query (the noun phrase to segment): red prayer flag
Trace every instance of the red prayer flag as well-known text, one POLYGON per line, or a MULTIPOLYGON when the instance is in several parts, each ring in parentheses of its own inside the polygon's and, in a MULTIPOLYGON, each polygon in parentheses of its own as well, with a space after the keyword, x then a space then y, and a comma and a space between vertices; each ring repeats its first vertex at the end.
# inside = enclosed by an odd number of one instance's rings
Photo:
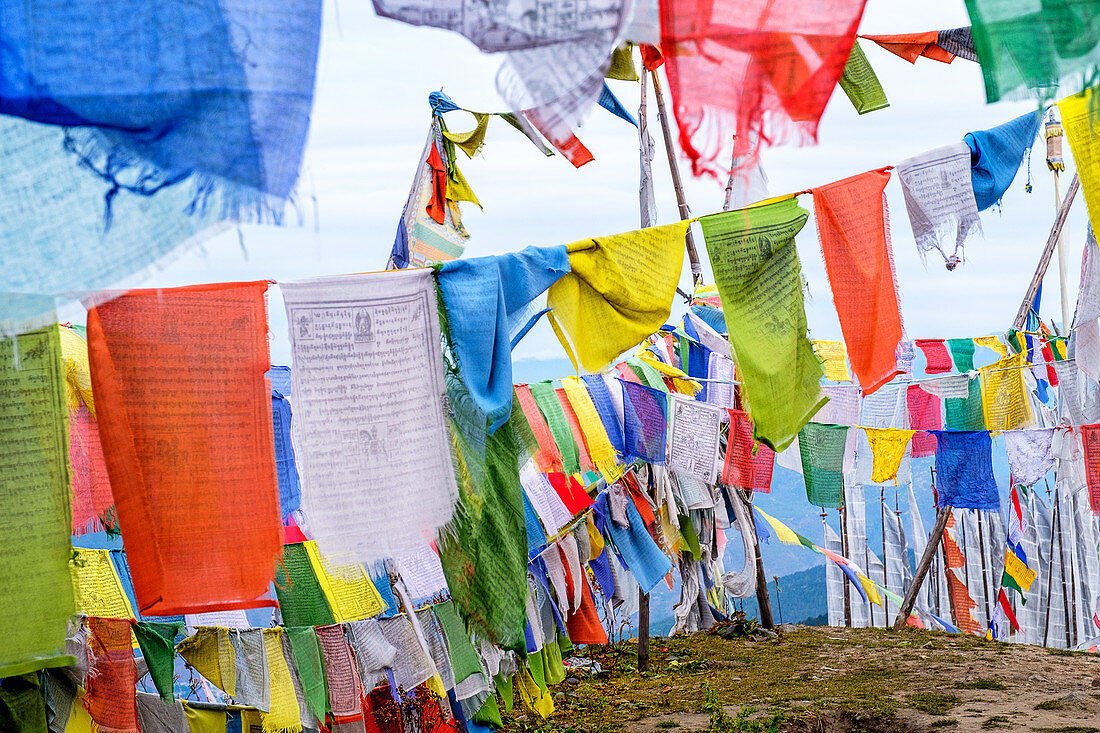
POLYGON ((982 634, 982 627, 972 614, 972 610, 977 607, 977 603, 972 599, 966 586, 958 577, 955 570, 947 570, 946 575, 948 579, 949 593, 957 627, 964 632, 978 635, 982 634))
POLYGON ((528 385, 515 385, 514 392, 522 412, 530 427, 538 445, 538 451, 532 457, 541 472, 561 471, 563 466, 562 456, 554 440, 548 425, 538 406, 528 385))
POLYGON ((722 481, 726 486, 737 487, 763 493, 770 493, 775 454, 771 448, 754 440, 752 423, 747 413, 741 410, 730 409, 730 428, 722 475, 722 481), (755 445, 756 455, 752 453, 755 445))
POLYGON ((907 387, 906 395, 910 429, 918 430, 913 437, 911 443, 912 457, 922 457, 935 454, 937 450, 937 440, 934 434, 926 431, 942 430, 942 420, 941 401, 939 397, 924 390, 917 384, 912 384, 907 387))
POLYGON ((850 363, 866 397, 899 374, 895 353, 903 332, 897 294, 897 282, 886 218, 887 210, 884 190, 890 176, 889 169, 882 168, 813 189, 815 215, 823 256, 850 363))
POLYGON ((660 0, 662 44, 682 151, 691 160, 695 176, 706 173, 725 181, 735 151, 747 166, 754 161, 759 144, 774 144, 793 140, 803 143, 815 141, 818 122, 849 58, 866 0, 660 0))
POLYGON ((915 339, 915 345, 922 350, 926 359, 926 374, 938 374, 952 371, 953 363, 943 339, 915 339))
MULTIPOLYGON (((566 625, 570 641, 574 644, 608 644, 608 638, 597 613, 593 595, 586 574, 582 572, 581 582, 582 598, 580 607, 572 614, 567 616, 566 625)), ((568 563, 563 560, 563 565, 566 569, 567 579, 567 585, 571 585, 572 581, 568 567, 568 563)))
POLYGON ((546 474, 547 479, 553 487, 567 509, 574 517, 589 508, 592 504, 592 500, 578 480, 574 477, 566 475, 560 472, 551 472, 546 474))
POLYGON ((575 167, 578 168, 594 160, 592 153, 579 140, 566 122, 557 118, 555 114, 544 108, 534 108, 522 111, 525 119, 546 138, 549 143, 575 167))
POLYGON ((1086 475, 1089 492, 1090 508, 1094 514, 1100 514, 1100 424, 1081 425, 1081 433, 1086 471, 1086 475))
POLYGON ((448 175, 446 167, 434 142, 430 147, 430 151, 426 163, 432 170, 432 196, 426 208, 426 213, 439 224, 444 224, 446 215, 446 199, 448 175))
POLYGON ((660 67, 664 62, 664 58, 659 48, 655 46, 647 44, 640 44, 640 50, 642 62, 646 70, 653 71, 660 67))
POLYGON ((122 733, 139 731, 136 704, 136 686, 138 678, 131 637, 130 620, 90 617, 87 620, 89 650, 91 657, 91 669, 87 677, 87 689, 82 701, 92 719, 102 729, 122 733))
POLYGON ((1019 624, 1016 616, 1010 604, 1003 588, 998 591, 998 597, 997 601, 1001 609, 1015 631, 1019 632, 1021 628, 1019 624))
POLYGON ((266 281, 131 291, 88 312, 89 358, 101 441, 139 609, 146 615, 171 615, 275 605, 265 596, 281 552, 282 533, 275 468, 270 389, 265 373, 270 366, 267 336, 266 281))
POLYGON ((884 49, 912 63, 922 56, 934 60, 949 64, 957 57, 938 45, 939 31, 928 31, 930 32, 886 35, 860 35, 860 37, 874 42, 884 49))
POLYGON ((75 536, 104 527, 103 517, 114 504, 96 421, 85 405, 81 405, 77 410, 69 409, 70 441, 69 451, 71 470, 72 508, 72 531, 75 536))

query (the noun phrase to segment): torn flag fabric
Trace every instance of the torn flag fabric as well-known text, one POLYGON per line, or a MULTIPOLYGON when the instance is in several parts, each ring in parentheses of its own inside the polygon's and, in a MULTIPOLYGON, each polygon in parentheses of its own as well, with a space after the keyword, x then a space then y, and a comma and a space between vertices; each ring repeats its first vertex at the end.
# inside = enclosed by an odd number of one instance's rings
POLYGON ((976 58, 973 53, 971 39, 970 44, 970 53, 966 53, 966 40, 971 36, 969 27, 949 30, 887 35, 860 35, 859 37, 872 41, 882 48, 911 63, 915 63, 918 58, 922 57, 949 64, 958 56, 974 61, 976 58))
POLYGON ((813 189, 815 217, 827 272, 852 368, 865 394, 870 394, 898 374, 895 352, 903 334, 903 329, 897 294, 897 281, 889 234, 884 190, 889 178, 889 170, 878 169, 813 189))
POLYGON ((961 262, 964 245, 973 234, 982 232, 971 176, 971 150, 965 142, 957 142, 907 159, 898 164, 897 171, 918 251, 923 260, 927 252, 934 249, 940 252, 948 269, 952 270, 961 262))
POLYGON ((743 379, 743 395, 754 426, 754 437, 779 452, 792 442, 804 424, 826 403, 819 386, 823 370, 808 338, 800 264, 793 237, 802 229, 808 216, 793 197, 766 205, 708 216, 700 219, 727 324, 737 324, 730 331, 730 346, 743 379))
POLYGON ((268 589, 281 548, 282 525, 279 513, 272 427, 266 297, 267 281, 130 291, 88 312, 89 353, 102 443, 140 613, 151 615, 170 615, 273 605, 271 600, 258 600, 268 589), (176 365, 165 373, 163 364, 176 365))
POLYGON ((754 163, 759 143, 775 144, 790 141, 815 142, 818 121, 847 63, 866 0, 819 0, 809 6, 799 0, 719 0, 713 3, 696 0, 660 0, 661 40, 678 128, 681 151, 691 160, 695 175, 708 174, 725 180, 734 155, 754 163))

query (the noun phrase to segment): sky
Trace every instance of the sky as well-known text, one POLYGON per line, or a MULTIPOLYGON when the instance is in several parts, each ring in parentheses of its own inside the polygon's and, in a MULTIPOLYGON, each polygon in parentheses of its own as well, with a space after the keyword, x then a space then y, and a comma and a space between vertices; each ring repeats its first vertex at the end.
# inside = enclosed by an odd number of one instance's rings
MULTIPOLYGON (((504 110, 493 83, 499 61, 452 32, 410 26, 375 16, 370 2, 326 0, 312 124, 295 206, 284 227, 247 226, 217 235, 145 280, 149 287, 266 278, 278 281, 383 269, 431 121, 427 93, 442 88, 462 107, 479 111, 504 110)), ((528 245, 553 245, 638 228, 638 145, 636 128, 598 108, 578 133, 597 160, 577 170, 560 156, 546 158, 502 120, 493 119, 483 151, 470 161, 460 153, 459 165, 485 208, 463 204, 469 257, 513 251, 528 245)), ((772 195, 805 189, 885 165, 960 139, 967 131, 989 128, 1034 108, 1034 102, 985 104, 979 66, 960 58, 949 66, 922 58, 914 66, 866 41, 863 46, 890 99, 891 108, 859 116, 838 88, 821 121, 818 146, 773 148, 762 154, 772 195)), ((918 256, 897 180, 887 186, 894 251, 907 336, 917 338, 960 337, 1002 332, 1010 326, 1033 272, 1055 213, 1053 177, 1044 164, 1044 146, 1037 144, 1030 164, 1033 193, 1025 194, 1026 163, 998 210, 982 212, 984 235, 967 244, 965 265, 947 273, 935 252, 925 265, 918 256)), ((919 3, 869 0, 860 32, 895 34, 968 25, 963 0, 929 0, 919 3)), ((812 219, 796 240, 808 287, 807 312, 813 338, 841 338, 812 219)), ((571 371, 560 345, 543 322, 515 350, 517 380, 558 377, 571 371)), ((691 178, 689 165, 680 162, 688 202, 695 215, 721 210, 724 182, 691 178)), ((654 165, 659 224, 676 220, 677 210, 655 115, 650 119, 658 150, 654 165)), ((1077 202, 1069 220, 1066 239, 1071 311, 1075 300, 1085 224, 1082 201, 1077 202)), ((282 301, 275 287, 270 297, 273 363, 288 363, 290 356, 282 301)), ((1043 316, 1061 321, 1056 266, 1051 266, 1044 290, 1043 316)), ((638 83, 609 82, 628 109, 637 111, 638 83)), ((473 118, 461 111, 446 116, 450 129, 470 129, 473 118)), ((690 290, 690 274, 685 260, 681 286, 690 290)), ((712 281, 705 251, 701 251, 708 283, 712 281)), ((812 201, 805 195, 801 204, 812 211, 812 201)))

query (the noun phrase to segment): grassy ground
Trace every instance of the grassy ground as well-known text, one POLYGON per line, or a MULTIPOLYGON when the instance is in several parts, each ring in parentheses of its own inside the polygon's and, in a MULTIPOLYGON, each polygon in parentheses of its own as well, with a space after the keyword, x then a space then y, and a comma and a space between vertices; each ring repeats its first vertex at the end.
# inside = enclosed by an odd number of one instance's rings
POLYGON ((516 709, 506 722, 509 729, 531 733, 557 731, 590 733, 647 732, 771 733, 781 731, 1047 730, 1062 733, 1100 732, 1100 686, 1100 660, 1094 655, 1067 653, 923 631, 802 627, 773 639, 726 638, 710 633, 683 638, 655 639, 652 644, 650 672, 639 674, 634 641, 614 647, 588 647, 580 653, 600 662, 606 672, 591 677, 579 673, 554 690, 556 713, 545 722, 516 709))

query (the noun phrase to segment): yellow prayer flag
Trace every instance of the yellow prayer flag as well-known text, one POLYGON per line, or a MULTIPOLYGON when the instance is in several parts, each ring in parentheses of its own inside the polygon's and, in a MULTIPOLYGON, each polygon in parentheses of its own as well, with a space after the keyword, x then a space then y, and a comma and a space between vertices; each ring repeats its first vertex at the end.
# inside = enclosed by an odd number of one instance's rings
POLYGON ((360 564, 352 562, 345 564, 334 564, 330 558, 322 557, 314 541, 303 542, 306 553, 336 622, 341 623, 363 619, 379 615, 386 609, 385 602, 360 564))
POLYGON ((595 520, 590 512, 586 519, 590 548, 590 560, 594 560, 600 556, 604 550, 605 542, 602 535, 596 526, 595 520))
POLYGON ((757 507, 753 508, 768 522, 781 542, 785 544, 798 545, 802 545, 801 541, 796 533, 780 521, 772 517, 757 507))
POLYGON ((135 619, 134 612, 111 560, 109 550, 75 548, 73 557, 69 563, 77 612, 85 615, 104 618, 135 619))
POLYGON ((851 381, 851 375, 848 368, 846 347, 843 341, 836 341, 814 340, 812 344, 815 352, 822 361, 826 379, 837 382, 844 382, 851 381))
POLYGON ((1027 427, 1032 423, 1032 414, 1027 390, 1024 383, 1022 368, 1025 364, 1026 352, 1021 352, 979 370, 981 383, 983 410, 986 429, 992 431, 1003 431, 1027 427))
POLYGON ((1072 152, 1091 223, 1095 231, 1100 231, 1100 120, 1094 116, 1090 120, 1090 111, 1096 106, 1095 89, 1087 89, 1080 93, 1066 98, 1058 102, 1063 127, 1072 152))
POLYGON ((276 627, 271 629, 263 629, 264 646, 268 669, 270 696, 270 711, 261 713, 264 733, 281 733, 301 731, 300 709, 284 651, 283 638, 284 629, 276 627))
POLYGON ((568 245, 571 272, 558 280, 548 291, 549 320, 576 369, 596 372, 656 331, 668 317, 683 263, 684 238, 690 222, 683 222, 604 237, 582 240, 568 245))
POLYGON ((204 677, 229 695, 236 696, 236 653, 230 640, 228 628, 202 627, 177 645, 177 653, 182 657, 204 677))
POLYGON ((1004 343, 995 335, 988 335, 986 336, 976 337, 971 340, 977 345, 991 349, 998 353, 1001 359, 1007 357, 1007 349, 1004 343))
POLYGON ((86 693, 82 688, 78 688, 78 693, 71 706, 69 718, 66 724, 65 733, 100 733, 99 725, 94 722, 83 703, 82 699, 86 693))
POLYGON ((694 396, 703 388, 699 382, 692 380, 690 376, 679 368, 663 362, 650 351, 644 349, 637 354, 637 358, 661 374, 670 377, 677 392, 689 396, 694 396))
POLYGON ((95 417, 95 410, 91 384, 89 357, 86 341, 70 327, 58 326, 60 336, 59 340, 66 377, 66 391, 69 409, 78 410, 82 402, 91 415, 95 417))
POLYGON ((623 472, 618 463, 618 455, 609 438, 590 395, 577 377, 565 377, 561 381, 565 394, 577 417, 589 456, 607 480, 613 482, 621 478, 623 472))
POLYGON ((448 130, 442 130, 443 136, 462 149, 467 156, 471 158, 475 156, 483 146, 490 117, 489 113, 470 112, 475 119, 475 127, 467 132, 456 132, 448 130))
POLYGON ((872 480, 876 483, 882 483, 892 480, 896 483, 897 471, 904 457, 905 451, 915 431, 911 430, 864 428, 865 432, 873 454, 872 480))
POLYGON ((190 733, 225 733, 227 729, 227 716, 225 711, 193 707, 185 701, 183 705, 190 733))
POLYGON ((870 602, 876 605, 882 606, 882 600, 877 587, 873 581, 861 573, 857 573, 857 576, 870 602))
POLYGON ((1027 592, 1037 576, 1036 572, 1025 565, 1015 554, 1011 549, 1006 548, 1005 555, 1004 569, 1024 592, 1027 592))

